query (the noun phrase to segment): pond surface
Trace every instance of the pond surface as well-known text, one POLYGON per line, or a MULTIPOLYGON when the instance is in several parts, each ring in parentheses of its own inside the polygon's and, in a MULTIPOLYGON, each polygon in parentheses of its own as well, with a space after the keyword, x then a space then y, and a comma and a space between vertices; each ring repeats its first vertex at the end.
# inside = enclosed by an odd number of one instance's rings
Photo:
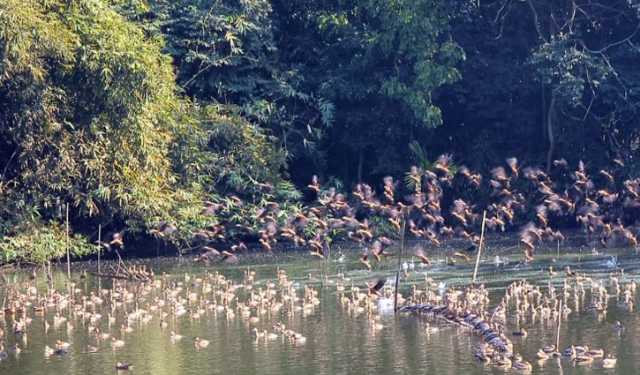
MULTIPOLYGON (((81 276, 80 269, 94 270, 94 263, 74 263, 75 298, 66 307, 63 301, 67 296, 66 274, 61 270, 54 273, 54 286, 60 293, 59 299, 50 298, 45 312, 37 312, 29 304, 38 305, 39 299, 51 295, 43 275, 31 281, 30 272, 5 273, 5 281, 0 284, 0 300, 6 305, 12 296, 21 295, 24 313, 0 315, 0 329, 4 330, 4 358, 0 359, 0 374, 113 374, 117 362, 128 362, 134 367, 121 373, 162 375, 196 374, 500 374, 506 371, 475 360, 474 351, 481 343, 480 337, 468 329, 421 316, 392 313, 390 299, 383 298, 356 306, 349 301, 359 294, 367 299, 367 283, 382 278, 389 279, 381 294, 390 296, 397 262, 395 258, 388 258, 368 272, 358 263, 358 251, 341 251, 336 246, 330 260, 322 260, 300 252, 268 256, 244 256, 240 264, 209 266, 194 264, 190 258, 166 258, 145 262, 156 271, 156 282, 145 284, 81 276), (58 339, 71 344, 66 354, 45 356, 45 346, 54 348, 58 339), (23 334, 14 334, 15 320, 28 321, 23 334), (195 336, 210 341, 207 347, 195 348, 195 336), (113 339, 125 341, 121 348, 113 348, 113 339), (172 339, 172 331, 184 337, 180 340, 172 339), (284 334, 275 324, 286 325, 284 334), (16 344, 22 350, 18 355, 14 349, 16 344)), ((640 362, 640 320, 636 311, 613 294, 610 273, 617 273, 623 289, 640 276, 640 258, 630 249, 621 249, 595 254, 589 249, 562 247, 562 256, 558 257, 555 249, 538 250, 536 261, 528 265, 520 263, 521 255, 514 244, 495 243, 489 245, 479 268, 478 280, 486 285, 490 299, 487 310, 491 311, 503 297, 505 287, 514 281, 524 279, 546 291, 551 283, 560 294, 565 276, 565 266, 598 281, 611 292, 606 312, 589 311, 588 305, 592 299, 589 283, 584 282, 585 296, 575 297, 570 291, 567 304, 573 310, 560 326, 560 348, 573 344, 601 348, 619 358, 614 369, 603 369, 598 359, 590 365, 575 365, 570 359, 552 359, 538 363, 535 355, 539 348, 555 343, 556 323, 551 321, 517 320, 509 313, 504 332, 512 339, 514 349, 533 365, 533 373, 550 374, 637 373, 640 362), (521 328, 528 330, 527 338, 513 337, 510 333, 521 328), (613 329, 614 321, 620 321, 625 329, 613 329), (559 271, 552 275, 548 272, 549 266, 559 271)), ((408 298, 416 290, 428 290, 437 294, 469 284, 474 262, 460 259, 453 265, 447 263, 443 251, 430 255, 434 264, 423 268, 410 255, 413 244, 408 244, 406 262, 407 274, 400 278, 401 295, 408 298)))

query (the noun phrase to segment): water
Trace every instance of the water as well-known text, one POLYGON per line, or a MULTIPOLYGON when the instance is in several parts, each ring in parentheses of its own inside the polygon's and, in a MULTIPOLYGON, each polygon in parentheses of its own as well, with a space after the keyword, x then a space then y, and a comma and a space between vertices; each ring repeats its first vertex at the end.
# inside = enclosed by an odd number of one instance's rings
MULTIPOLYGON (((240 265, 208 267, 193 264, 188 258, 150 261, 157 273, 166 273, 163 287, 117 282, 137 296, 137 308, 147 310, 151 318, 146 324, 137 318, 131 325, 132 333, 121 332, 127 314, 136 310, 136 302, 125 303, 113 310, 115 321, 109 328, 107 316, 112 310, 107 294, 103 305, 84 309, 102 314, 102 319, 95 326, 125 341, 125 347, 113 351, 108 340, 98 342, 95 335, 88 333, 89 319, 63 310, 60 315, 67 317, 75 329, 68 331, 66 323, 53 328, 54 308, 42 316, 27 308, 27 315, 32 319, 24 339, 14 336, 12 328, 13 316, 0 317, 0 328, 4 329, 8 357, 0 361, 0 374, 113 374, 116 362, 127 362, 133 364, 132 374, 461 374, 501 374, 505 371, 481 363, 474 359, 473 353, 481 339, 466 329, 433 321, 423 317, 389 313, 389 300, 377 302, 378 312, 369 318, 366 311, 359 313, 340 304, 340 296, 336 284, 343 284, 347 295, 353 285, 366 292, 366 283, 389 277, 388 285, 393 283, 396 260, 389 258, 369 272, 358 265, 356 252, 346 252, 341 262, 337 253, 327 263, 302 253, 263 257, 245 257, 240 265), (267 283, 275 281, 278 270, 284 270, 296 289, 296 295, 302 299, 305 285, 318 291, 319 304, 295 302, 296 307, 258 315, 253 308, 249 316, 258 316, 259 322, 251 321, 236 308, 231 309, 235 316, 229 317, 226 311, 206 310, 199 319, 190 315, 197 310, 196 303, 184 306, 192 312, 174 318, 168 305, 152 311, 172 283, 183 282, 182 298, 194 290, 200 295, 199 286, 192 286, 195 278, 218 272, 236 284, 241 284, 247 268, 256 272, 252 290, 238 289, 236 299, 246 301, 251 292, 267 289, 267 283), (274 332, 274 323, 280 323, 307 338, 302 344, 279 336, 276 340, 255 339, 252 330, 274 332), (44 345, 53 347, 57 339, 72 343, 68 355, 45 358, 44 345), (196 351, 193 339, 197 336, 211 341, 208 347, 196 351), (181 341, 173 344, 170 338, 171 330, 185 336, 181 341), (23 350, 18 356, 10 349, 16 342, 23 350), (98 353, 86 353, 88 345, 99 346, 98 353), (45 320, 52 326, 45 332, 45 320)), ((514 348, 533 364, 535 373, 547 374, 634 373, 640 360, 640 344, 637 333, 640 329, 638 313, 619 306, 612 298, 606 315, 585 311, 584 306, 570 314, 561 327, 561 347, 581 344, 603 349, 619 358, 615 369, 601 369, 597 361, 591 366, 577 366, 567 359, 536 362, 535 353, 541 347, 555 342, 555 328, 550 324, 508 321, 507 334, 523 326, 529 333, 526 338, 512 337, 514 348), (621 333, 611 327, 617 319, 626 327, 621 333)), ((519 262, 520 254, 506 246, 491 246, 480 266, 478 279, 489 287, 492 309, 502 296, 504 287, 513 281, 525 278, 534 284, 562 286, 565 265, 596 279, 605 279, 620 267, 624 268, 623 282, 634 280, 640 275, 640 259, 630 250, 621 249, 598 254, 576 248, 562 249, 570 253, 558 257, 554 249, 539 251, 536 262, 528 266, 519 262), (554 277, 548 274, 549 265, 559 271, 554 277)), ((459 287, 469 284, 473 266, 470 262, 447 265, 443 256, 430 255, 435 265, 422 269, 412 257, 406 257, 408 275, 400 280, 403 296, 408 296, 413 286, 423 288, 426 278, 433 278, 433 290, 459 287)), ((76 271, 77 305, 96 288, 110 289, 113 281, 90 276, 81 279, 76 271)), ((2 284, 1 299, 13 288, 24 290, 29 281, 28 273, 7 273, 8 284, 2 284)), ((55 272, 55 285, 64 292, 65 273, 55 272)), ((46 293, 46 282, 40 276, 37 280, 39 293, 46 293)), ((93 269, 94 265, 78 263, 76 269, 93 269)), ((211 294, 209 300, 221 299, 211 294)))

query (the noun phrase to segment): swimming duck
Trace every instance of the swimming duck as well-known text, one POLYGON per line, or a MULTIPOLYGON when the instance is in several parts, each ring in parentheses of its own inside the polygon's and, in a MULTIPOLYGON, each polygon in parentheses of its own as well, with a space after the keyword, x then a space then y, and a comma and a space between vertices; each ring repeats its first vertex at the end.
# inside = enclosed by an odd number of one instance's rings
POLYGON ((47 345, 45 348, 44 354, 47 358, 52 356, 53 355, 62 356, 66 354, 67 354, 67 350, 63 349, 54 349, 50 347, 47 345))
POLYGON ((581 354, 576 356, 573 359, 573 361, 578 364, 590 364, 593 362, 594 358, 588 355, 584 354, 581 354))
POLYGON ((255 336, 256 340, 260 339, 265 337, 266 333, 266 331, 262 332, 257 329, 259 328, 253 328, 252 331, 255 336))
POLYGON ((594 358, 599 358, 604 357, 604 350, 602 349, 590 349, 585 353, 588 355, 594 358))
POLYGON ((61 350, 65 350, 65 351, 69 349, 71 345, 70 343, 59 340, 57 340, 55 346, 56 349, 61 350))
POLYGON ((602 363, 602 367, 605 368, 613 368, 616 366, 617 362, 617 358, 614 357, 610 355, 607 355, 607 357, 603 359, 602 363))
POLYGON ((115 349, 122 348, 125 344, 125 342, 124 341, 120 339, 116 339, 114 336, 112 339, 111 345, 113 349, 115 349))
POLYGON ((194 341, 194 346, 195 344, 196 349, 201 349, 206 348, 209 344, 210 342, 207 340, 196 337, 194 341))
POLYGON ((494 363, 496 367, 501 368, 508 369, 512 367, 512 362, 509 358, 502 356, 494 359, 494 363))
POLYGON ((541 350, 545 353, 550 354, 555 352, 555 346, 553 345, 545 345, 541 350))
POLYGON ((520 329, 520 330, 512 332, 513 336, 517 336, 519 337, 526 338, 528 334, 528 332, 523 328, 520 329))
POLYGON ((491 359, 484 351, 480 350, 479 350, 474 353, 475 358, 484 363, 489 363, 491 359))
POLYGON ((570 347, 565 349, 562 353, 562 355, 566 357, 575 358, 576 356, 576 350, 574 346, 572 346, 570 347))
POLYGON ((536 352, 536 357, 541 360, 546 360, 550 358, 550 354, 546 352, 542 349, 539 349, 537 353, 536 352))
POLYGON ((617 330, 615 331, 620 332, 624 330, 624 327, 620 321, 616 321, 613 326, 614 330, 617 330))
POLYGON ((44 355, 45 357, 49 357, 53 355, 55 351, 55 350, 47 345, 46 344, 44 351, 44 355))
POLYGON ((127 371, 133 368, 133 366, 129 363, 117 362, 115 366, 116 369, 122 371, 127 371))
POLYGON ((531 364, 523 359, 521 355, 517 354, 515 355, 514 356, 514 360, 512 364, 512 368, 520 372, 523 372, 527 373, 531 372, 533 368, 531 364))
POLYGON ((427 334, 431 334, 439 332, 439 328, 437 327, 433 327, 428 323, 426 324, 426 328, 425 330, 427 334))
POLYGON ((173 331, 171 331, 170 336, 171 341, 174 343, 175 343, 179 341, 183 338, 183 336, 179 334, 177 334, 173 331))
POLYGON ((20 354, 22 350, 16 342, 16 345, 15 343, 11 349, 11 351, 17 355, 19 355, 20 354))

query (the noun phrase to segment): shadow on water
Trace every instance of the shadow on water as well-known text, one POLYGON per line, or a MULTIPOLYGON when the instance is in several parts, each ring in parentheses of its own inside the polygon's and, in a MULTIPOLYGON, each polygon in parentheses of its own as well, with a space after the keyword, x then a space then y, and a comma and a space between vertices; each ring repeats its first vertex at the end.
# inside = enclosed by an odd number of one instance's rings
MULTIPOLYGON (((301 252, 243 256, 239 264, 206 266, 194 263, 191 257, 131 260, 152 266, 158 278, 169 280, 164 286, 120 283, 136 297, 130 302, 112 302, 91 306, 91 292, 104 297, 114 281, 92 277, 80 278, 80 271, 96 268, 93 262, 75 264, 74 279, 77 294, 76 307, 59 312, 70 321, 55 327, 56 308, 52 307, 43 316, 25 308, 26 317, 32 319, 22 339, 13 333, 13 323, 21 314, 0 316, 0 328, 5 331, 4 346, 8 356, 0 360, 0 374, 112 374, 117 361, 133 363, 133 374, 469 374, 505 373, 498 369, 481 364, 474 359, 473 350, 480 342, 479 338, 463 328, 439 324, 427 331, 427 320, 417 316, 382 314, 372 322, 366 315, 350 312, 340 305, 337 285, 343 284, 347 293, 355 286, 365 291, 367 282, 394 276, 396 262, 389 259, 366 272, 357 261, 360 251, 335 245, 331 259, 323 261, 301 252), (158 301, 167 298, 166 285, 182 282, 181 299, 196 288, 194 278, 218 273, 240 284, 248 269, 256 272, 252 292, 265 291, 281 269, 285 271, 301 299, 306 285, 318 291, 319 305, 264 314, 250 322, 236 307, 235 318, 212 309, 195 318, 196 306, 186 302, 187 314, 175 318, 168 307, 158 307, 158 301), (256 342, 251 329, 273 331, 274 323, 281 323, 308 338, 303 345, 280 338, 256 342), (95 334, 88 334, 89 327, 96 327, 126 341, 122 349, 112 350, 108 339, 98 343, 95 334), (53 346, 57 340, 69 341, 72 347, 67 355, 44 358, 44 345, 53 346), (136 307, 149 313, 149 322, 132 321, 130 334, 121 330, 136 307), (192 340, 197 336, 211 341, 207 348, 196 350, 192 340), (174 344, 170 339, 170 331, 178 332, 185 337, 174 344), (99 346, 98 353, 86 354, 87 345, 99 346), (16 343, 23 349, 18 356, 10 350, 16 343), (94 323, 95 313, 103 316, 94 323), (109 324, 110 313, 116 320, 109 324), (45 331, 45 320, 50 327, 45 331)), ((619 357, 616 369, 603 370, 596 366, 575 366, 568 360, 550 360, 541 364, 535 362, 535 353, 540 347, 555 342, 555 328, 547 324, 508 319, 506 333, 524 327, 530 334, 525 338, 513 337, 514 349, 534 364, 534 372, 543 374, 636 373, 640 361, 639 320, 637 313, 623 308, 613 299, 606 314, 576 309, 561 326, 561 347, 580 343, 601 348, 619 357), (611 327, 616 320, 626 326, 622 332, 611 327)), ((555 246, 538 250, 535 263, 524 264, 515 239, 499 238, 490 242, 479 268, 479 281, 490 289, 491 309, 499 302, 506 286, 515 281, 525 279, 536 285, 562 287, 566 266, 595 279, 607 280, 610 274, 624 269, 622 280, 627 283, 640 277, 640 258, 630 249, 612 249, 597 254, 587 247, 563 246, 559 257, 555 246)), ((473 263, 460 261, 451 266, 445 258, 457 249, 455 244, 430 255, 434 264, 423 269, 416 258, 407 255, 401 290, 406 297, 415 288, 424 288, 426 278, 441 289, 461 287, 470 284, 473 263)), ((29 272, 15 272, 6 274, 8 282, 0 291, 0 301, 15 289, 24 292, 29 282, 29 272)), ((65 291, 65 272, 55 272, 56 288, 65 291)), ((38 296, 45 295, 47 287, 42 276, 37 278, 38 296)), ((246 298, 251 291, 239 291, 237 298, 246 298)), ((409 243, 409 250, 420 244, 409 243)))

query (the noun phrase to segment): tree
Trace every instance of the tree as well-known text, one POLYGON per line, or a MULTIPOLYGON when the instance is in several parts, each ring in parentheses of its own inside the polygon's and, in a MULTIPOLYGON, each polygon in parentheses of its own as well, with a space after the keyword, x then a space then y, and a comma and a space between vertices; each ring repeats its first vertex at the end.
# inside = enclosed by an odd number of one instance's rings
POLYGON ((597 166, 606 164, 613 158, 626 158, 629 163, 638 136, 633 120, 637 104, 634 88, 638 81, 631 62, 636 58, 637 27, 638 23, 637 11, 631 2, 523 1, 481 2, 479 7, 462 3, 454 13, 453 34, 469 57, 461 68, 463 79, 437 101, 445 115, 445 126, 437 130, 435 139, 450 139, 448 143, 433 146, 455 151, 461 160, 479 168, 501 162, 506 156, 517 155, 528 164, 548 164, 552 159, 564 157, 575 163, 581 158, 597 166))
POLYGON ((305 78, 303 92, 310 92, 334 105, 333 123, 321 145, 328 157, 328 172, 350 181, 363 178, 366 170, 371 177, 386 173, 398 173, 407 163, 409 142, 415 138, 422 139, 426 129, 440 125, 442 120, 440 110, 433 102, 432 98, 438 89, 459 79, 459 73, 456 66, 464 57, 462 51, 450 37, 447 10, 440 1, 347 1, 316 2, 312 1, 274 1, 274 10, 278 20, 276 37, 283 61, 299 70, 305 78))
MULTIPOLYGON (((0 156, 0 234, 5 238, 0 248, 7 253, 27 236, 61 236, 62 232, 56 229, 64 206, 70 204, 72 228, 93 237, 98 221, 109 231, 127 227, 133 232, 146 231, 163 221, 188 223, 187 228, 215 223, 215 217, 199 215, 203 201, 226 181, 248 180, 275 179, 279 174, 279 157, 270 140, 249 124, 216 108, 200 109, 178 94, 171 58, 162 53, 162 38, 154 37, 113 10, 105 1, 79 1, 9 0, 0 4, 0 138, 2 145, 0 156), (245 143, 245 151, 255 145, 256 150, 245 154, 237 152, 238 142, 245 143), (228 147, 220 149, 213 146, 225 139, 228 147), (213 165, 188 163, 206 163, 217 160, 213 165)), ((50 254, 59 254, 59 249, 53 249, 50 254)), ((182 240, 189 240, 188 230, 182 240)), ((36 238, 32 243, 46 243, 36 238)), ((19 256, 29 258, 28 251, 19 256)))

